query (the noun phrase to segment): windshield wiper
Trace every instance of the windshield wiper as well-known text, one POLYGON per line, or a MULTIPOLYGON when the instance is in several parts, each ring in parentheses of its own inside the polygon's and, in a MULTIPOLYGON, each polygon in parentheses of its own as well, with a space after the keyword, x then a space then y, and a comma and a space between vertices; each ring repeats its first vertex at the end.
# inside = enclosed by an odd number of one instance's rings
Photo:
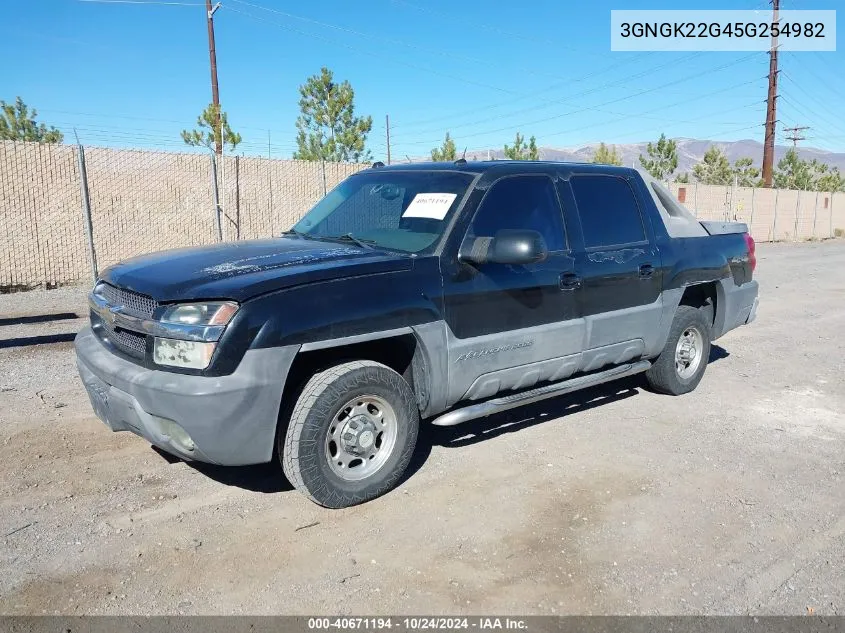
POLYGON ((294 229, 290 229, 283 232, 282 235, 294 235, 301 238, 306 239, 318 239, 317 237, 304 232, 294 229))
POLYGON ((363 248, 373 249, 377 242, 373 240, 368 240, 355 237, 352 233, 348 233, 338 236, 319 236, 324 239, 341 242, 351 242, 363 248))

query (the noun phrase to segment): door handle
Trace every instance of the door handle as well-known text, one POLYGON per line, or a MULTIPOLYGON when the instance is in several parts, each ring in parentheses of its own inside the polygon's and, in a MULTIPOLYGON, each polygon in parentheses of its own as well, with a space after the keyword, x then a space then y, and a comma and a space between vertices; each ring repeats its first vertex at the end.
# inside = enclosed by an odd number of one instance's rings
POLYGON ((654 273, 654 267, 650 264, 644 264, 639 267, 639 277, 642 279, 648 279, 652 277, 654 273))
POLYGON ((560 289, 565 290, 572 290, 580 288, 582 285, 582 278, 573 273, 561 273, 559 280, 560 289))

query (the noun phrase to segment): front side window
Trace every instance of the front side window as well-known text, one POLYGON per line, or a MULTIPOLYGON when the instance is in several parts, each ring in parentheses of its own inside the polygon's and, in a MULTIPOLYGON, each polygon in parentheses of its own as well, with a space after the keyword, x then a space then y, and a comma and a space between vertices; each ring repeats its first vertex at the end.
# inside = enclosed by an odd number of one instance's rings
POLYGON ((494 237, 499 230, 507 229, 537 230, 543 237, 549 251, 561 251, 565 249, 565 236, 561 211, 553 182, 548 176, 517 176, 503 178, 494 184, 484 198, 473 220, 468 233, 467 238, 494 237))
POLYGON ((640 210, 633 192, 627 181, 619 177, 602 175, 580 175, 571 177, 570 182, 575 199, 582 227, 585 248, 613 246, 641 242, 646 239, 640 210))
POLYGON ((373 170, 354 175, 342 182, 295 224, 292 230, 316 238, 335 238, 347 236, 385 248, 412 253, 417 253, 433 249, 473 180, 473 176, 465 173, 441 171, 383 171, 373 170))

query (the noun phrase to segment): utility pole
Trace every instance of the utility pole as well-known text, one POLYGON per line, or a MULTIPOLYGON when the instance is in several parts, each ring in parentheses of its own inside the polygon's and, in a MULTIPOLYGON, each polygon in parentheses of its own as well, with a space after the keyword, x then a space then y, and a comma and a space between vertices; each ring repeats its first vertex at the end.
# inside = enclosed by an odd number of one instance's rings
POLYGON ((386 123, 386 135, 387 157, 387 165, 391 165, 391 153, 390 132, 390 128, 389 115, 387 114, 385 115, 386 123))
MULTIPOLYGON (((767 103, 766 125, 762 169, 762 174, 765 187, 771 188, 772 184, 776 127, 776 109, 778 64, 778 38, 773 36, 770 51, 770 69, 768 77, 769 81, 767 103)), ((772 0, 773 8, 773 24, 779 24, 779 16, 780 0, 772 0)))
POLYGON ((222 155, 222 140, 221 117, 218 86, 217 67, 213 18, 214 14, 222 5, 218 2, 212 7, 211 0, 206 0, 207 25, 208 33, 212 96, 212 103, 215 107, 216 112, 215 131, 215 149, 217 156, 222 155))
POLYGON ((797 126, 790 128, 784 128, 784 132, 790 132, 790 134, 785 137, 793 142, 793 148, 797 148, 798 141, 806 140, 805 136, 801 135, 801 132, 805 131, 810 129, 809 126, 797 126))

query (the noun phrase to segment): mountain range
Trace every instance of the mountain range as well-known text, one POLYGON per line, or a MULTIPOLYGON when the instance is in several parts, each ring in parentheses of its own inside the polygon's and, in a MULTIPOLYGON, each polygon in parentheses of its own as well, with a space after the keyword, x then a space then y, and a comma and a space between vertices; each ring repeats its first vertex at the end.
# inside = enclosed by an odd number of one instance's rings
MULTIPOLYGON (((739 158, 748 157, 753 158, 755 166, 760 167, 762 161, 763 147, 762 143, 750 139, 726 142, 684 138, 677 138, 678 167, 676 174, 692 171, 692 166, 701 161, 708 148, 714 145, 722 149, 732 163, 739 158)), ((572 162, 590 162, 598 144, 569 148, 539 147, 541 159, 572 162)), ((845 153, 837 153, 809 147, 798 146, 798 153, 801 158, 807 160, 816 159, 831 166, 835 166, 845 173, 845 153)), ((638 158, 640 154, 646 155, 647 142, 628 144, 607 144, 614 147, 626 166, 634 165, 639 166, 638 158)), ((466 159, 486 160, 489 156, 496 159, 504 159, 503 149, 493 149, 467 150, 466 159)), ((777 145, 775 149, 775 166, 790 147, 777 145)))

